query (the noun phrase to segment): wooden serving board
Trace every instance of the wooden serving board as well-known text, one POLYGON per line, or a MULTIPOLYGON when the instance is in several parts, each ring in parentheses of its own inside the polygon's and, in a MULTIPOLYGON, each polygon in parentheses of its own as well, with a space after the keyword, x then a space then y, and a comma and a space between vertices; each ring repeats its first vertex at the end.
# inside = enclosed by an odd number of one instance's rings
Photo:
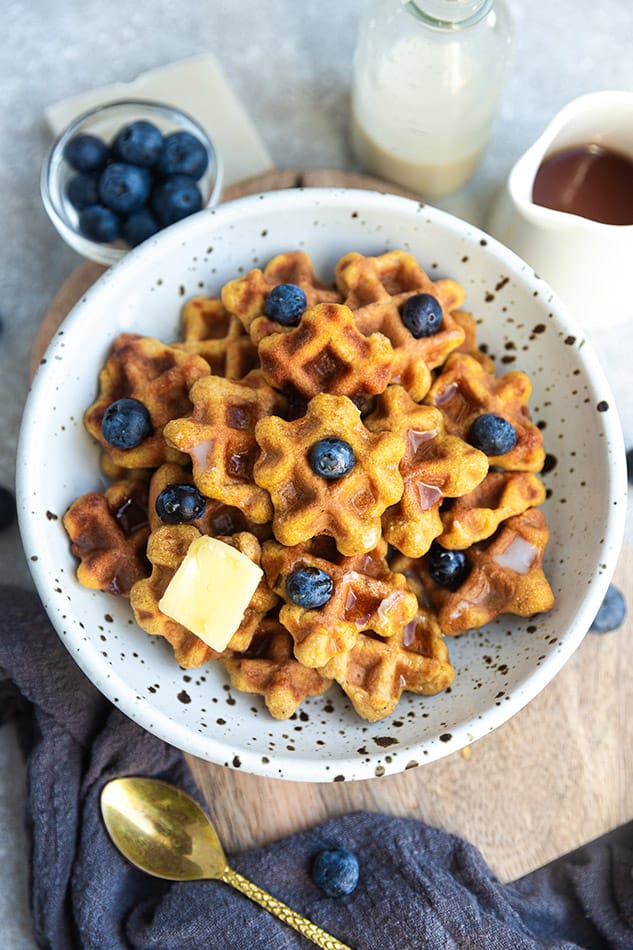
MULTIPOLYGON (((188 756, 188 761, 229 853, 264 844, 334 816, 356 810, 367 810, 417 818, 462 836, 477 846, 501 881, 513 880, 633 818, 633 677, 633 622, 630 616, 619 631, 605 635, 589 634, 558 676, 535 700, 500 728, 462 752, 397 775, 359 782, 324 784, 292 783, 245 774, 188 756)), ((227 189, 224 200, 250 193, 297 186, 338 186, 363 187, 407 194, 381 181, 356 174, 326 170, 277 170, 227 189)), ((46 345, 66 313, 104 270, 100 265, 88 262, 79 266, 59 290, 43 318, 33 349, 32 370, 36 368, 46 345)), ((624 592, 633 588, 633 552, 624 546, 614 580, 624 592)))

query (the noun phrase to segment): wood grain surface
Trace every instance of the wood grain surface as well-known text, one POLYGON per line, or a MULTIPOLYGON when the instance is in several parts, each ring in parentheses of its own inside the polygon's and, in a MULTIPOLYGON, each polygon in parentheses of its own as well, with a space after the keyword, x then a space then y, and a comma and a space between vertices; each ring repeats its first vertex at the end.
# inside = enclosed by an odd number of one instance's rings
MULTIPOLYGON (((464 751, 398 775, 358 782, 327 784, 292 783, 249 775, 188 756, 188 761, 229 853, 270 842, 334 816, 359 809, 417 818, 465 837, 478 847, 501 881, 513 880, 633 818, 633 687, 633 622, 630 617, 618 631, 606 635, 589 634, 558 676, 536 699, 500 728, 464 751)), ((317 169, 305 171, 291 169, 273 171, 226 190, 224 201, 249 193, 301 186, 338 186, 362 187, 407 194, 379 180, 344 172, 317 169)), ((63 317, 104 270, 99 264, 81 263, 55 295, 43 319, 33 349, 32 368, 34 372, 51 337, 63 317)), ((614 580, 625 592, 633 588, 633 552, 624 546, 614 580)))

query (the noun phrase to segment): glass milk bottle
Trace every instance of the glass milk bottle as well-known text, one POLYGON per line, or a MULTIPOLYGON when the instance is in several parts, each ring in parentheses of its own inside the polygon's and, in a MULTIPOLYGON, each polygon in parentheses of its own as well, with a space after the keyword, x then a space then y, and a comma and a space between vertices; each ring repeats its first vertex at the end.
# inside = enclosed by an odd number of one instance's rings
POLYGON ((361 21, 355 55, 352 89, 352 145, 357 157, 367 171, 397 183, 431 200, 457 189, 472 175, 485 149, 494 115, 510 67, 513 29, 503 0, 370 0, 361 21))

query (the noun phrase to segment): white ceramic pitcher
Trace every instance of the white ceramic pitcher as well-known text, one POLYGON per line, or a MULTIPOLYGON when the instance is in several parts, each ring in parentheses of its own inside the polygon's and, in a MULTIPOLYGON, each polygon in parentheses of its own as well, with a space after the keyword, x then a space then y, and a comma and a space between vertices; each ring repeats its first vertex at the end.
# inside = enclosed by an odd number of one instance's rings
POLYGON ((633 299, 631 275, 633 271, 633 225, 606 225, 580 216, 553 210, 534 204, 532 200, 532 187, 537 170, 546 155, 567 147, 590 144, 597 144, 633 158, 633 91, 599 91, 582 96, 572 101, 557 114, 542 134, 514 165, 494 208, 489 224, 490 232, 524 259, 560 296, 583 328, 594 329, 615 325, 633 317, 633 299))

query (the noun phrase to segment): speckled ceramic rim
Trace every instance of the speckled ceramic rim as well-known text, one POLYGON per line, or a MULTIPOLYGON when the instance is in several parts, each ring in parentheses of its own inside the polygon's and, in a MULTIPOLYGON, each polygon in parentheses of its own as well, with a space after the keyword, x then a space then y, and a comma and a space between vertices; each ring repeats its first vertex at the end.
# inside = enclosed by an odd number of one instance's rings
MULTIPOLYGON (((263 760, 260 749, 240 748, 207 734, 201 735, 153 707, 151 696, 138 698, 120 675, 105 676, 104 662, 65 637, 62 611, 70 608, 51 597, 50 584, 56 568, 43 557, 29 563, 37 589, 64 644, 84 672, 109 699, 117 698, 118 707, 143 727, 182 750, 211 761, 230 766, 238 754, 242 771, 295 781, 321 781, 365 779, 377 775, 398 773, 408 767, 433 761, 464 747, 501 725, 535 697, 559 671, 583 639, 603 599, 622 544, 626 499, 626 465, 622 435, 616 411, 599 413, 608 455, 608 498, 601 499, 605 518, 592 576, 569 625, 559 633, 560 641, 543 663, 522 679, 503 703, 493 704, 476 717, 450 723, 447 733, 399 746, 393 755, 371 751, 363 758, 353 755, 317 760, 279 751, 263 760)), ((335 207, 353 216, 371 212, 411 216, 421 215, 474 246, 486 243, 505 273, 535 296, 545 288, 557 335, 583 341, 577 351, 593 399, 613 401, 603 372, 584 335, 549 289, 516 255, 479 230, 444 213, 403 198, 369 191, 325 189, 295 189, 247 197, 200 213, 176 225, 129 253, 116 267, 106 273, 71 312, 47 351, 46 361, 55 367, 64 357, 64 342, 97 302, 133 274, 167 257, 171 252, 219 229, 236 228, 263 206, 277 214, 306 207, 312 217, 317 209, 335 207)), ((19 520, 26 552, 47 551, 39 519, 33 516, 31 500, 38 487, 36 470, 29 463, 47 403, 48 372, 46 367, 37 375, 25 408, 19 441, 17 475, 19 520)), ((390 727, 382 723, 383 733, 390 727)))

